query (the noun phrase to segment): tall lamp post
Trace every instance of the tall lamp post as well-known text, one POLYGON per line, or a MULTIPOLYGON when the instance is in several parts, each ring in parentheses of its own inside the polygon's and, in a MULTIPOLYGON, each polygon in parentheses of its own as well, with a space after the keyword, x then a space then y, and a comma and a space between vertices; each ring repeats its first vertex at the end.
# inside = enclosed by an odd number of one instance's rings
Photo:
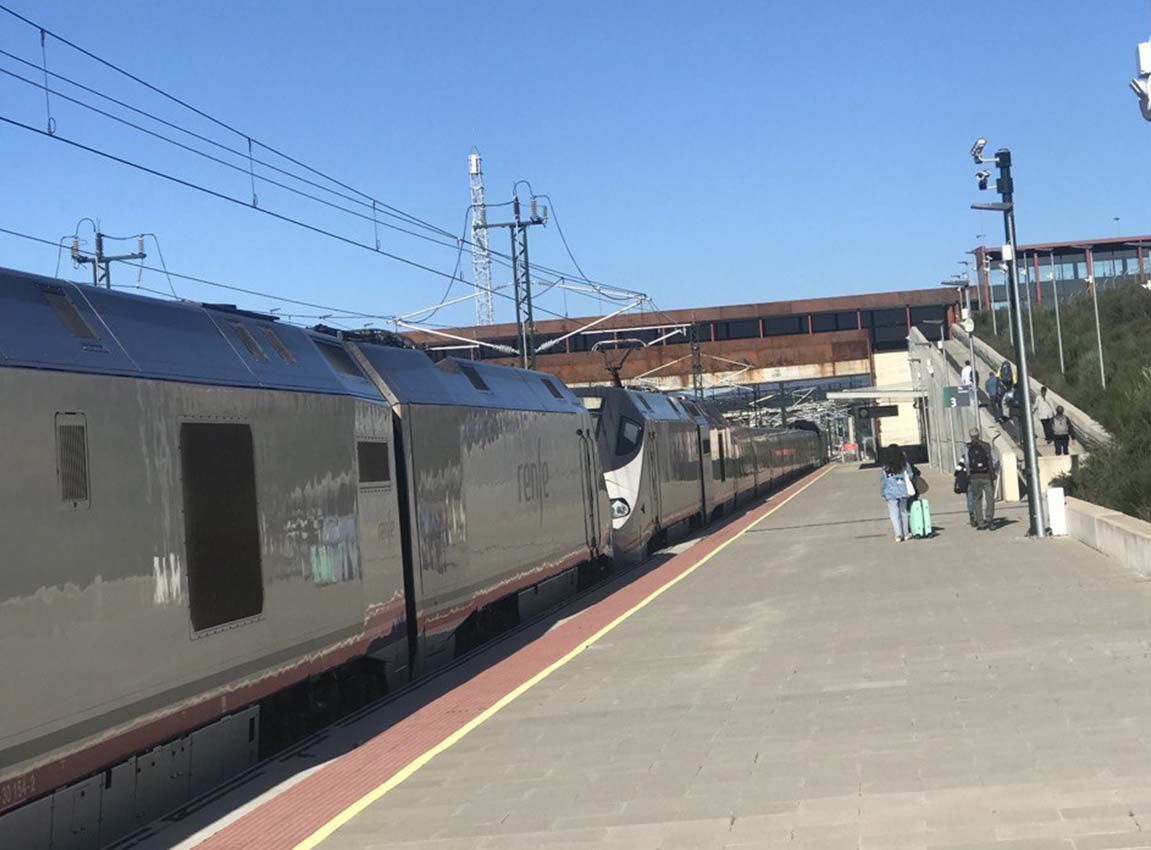
MULTIPOLYGON (((1028 505, 1031 535, 1037 539, 1046 536, 1042 513, 1031 397, 1030 378, 1020 308, 1016 257, 1017 253, 1011 168, 1012 158, 1010 150, 1004 148, 997 150, 992 160, 984 159, 982 155, 987 141, 980 137, 969 151, 977 165, 993 161, 999 173, 995 190, 1000 196, 1001 202, 991 204, 972 204, 973 209, 1002 212, 1004 221, 1005 241, 1003 253, 1007 270, 1008 296, 1011 313, 1012 340, 1018 369, 1018 390, 1021 394, 1020 404, 1028 491, 1028 505)), ((977 173, 979 189, 986 190, 991 175, 989 171, 982 170, 977 173)))

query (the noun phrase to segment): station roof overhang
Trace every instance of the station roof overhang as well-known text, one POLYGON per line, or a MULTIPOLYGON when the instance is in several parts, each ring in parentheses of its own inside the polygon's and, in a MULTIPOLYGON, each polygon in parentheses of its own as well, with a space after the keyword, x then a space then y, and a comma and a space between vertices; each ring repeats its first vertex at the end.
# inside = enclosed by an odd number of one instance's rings
POLYGON ((907 387, 865 387, 855 389, 836 391, 829 391, 826 396, 828 400, 837 401, 863 401, 867 400, 910 401, 926 397, 925 391, 907 387))

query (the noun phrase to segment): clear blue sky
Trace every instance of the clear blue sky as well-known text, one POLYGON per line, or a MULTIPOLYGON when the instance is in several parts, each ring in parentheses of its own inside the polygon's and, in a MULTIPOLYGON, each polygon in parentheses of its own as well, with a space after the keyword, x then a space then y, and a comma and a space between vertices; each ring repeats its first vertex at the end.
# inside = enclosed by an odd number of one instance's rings
MULTIPOLYGON (((94 4, 56 0, 4 0, 17 10, 243 129, 446 229, 458 232, 467 206, 466 154, 476 144, 485 156, 489 201, 505 200, 518 177, 552 196, 576 257, 589 275, 651 293, 662 308, 931 286, 953 273, 980 231, 998 241, 1000 220, 967 209, 978 197, 967 150, 978 134, 1014 150, 1021 242, 1114 235, 1150 232, 1151 132, 1127 87, 1137 42, 1147 38, 1151 17, 1146 0, 1021 0, 996 4, 941 2, 628 2, 538 3, 227 2, 94 4)), ((108 233, 157 232, 170 268, 244 286, 374 313, 396 314, 440 300, 444 280, 202 196, 10 127, 0 125, 1 226, 52 238, 71 232, 80 216, 98 217, 108 233)), ((58 102, 53 106, 58 132, 241 195, 250 193, 246 177, 208 167, 58 102)), ((150 107, 163 105, 49 41, 49 67, 150 107)), ((0 113, 42 126, 43 94, 7 78, 0 79, 0 113)), ((260 187, 262 203, 370 241, 371 227, 318 211, 260 187)), ((52 274, 57 252, 0 235, 0 265, 52 274)), ((450 272, 455 252, 385 232, 382 247, 450 272)), ((36 34, 0 15, 0 48, 39 60, 36 34)), ((570 269, 554 227, 532 230, 532 259, 570 269)), ((238 300, 203 287, 178 282, 181 295, 206 300, 238 300)), ((596 303, 569 297, 572 315, 596 312, 596 303)), ((468 305, 436 318, 468 322, 468 305)), ((249 308, 272 307, 266 299, 239 296, 249 308)), ((162 278, 146 272, 144 285, 164 288, 162 278)), ((119 282, 134 282, 134 271, 119 270, 119 282)))

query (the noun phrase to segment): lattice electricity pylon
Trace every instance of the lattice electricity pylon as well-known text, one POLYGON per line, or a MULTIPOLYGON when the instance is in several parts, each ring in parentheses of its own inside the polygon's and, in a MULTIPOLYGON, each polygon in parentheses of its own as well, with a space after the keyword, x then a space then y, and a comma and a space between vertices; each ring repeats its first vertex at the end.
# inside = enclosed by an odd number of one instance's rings
POLYGON ((491 263, 486 222, 486 209, 481 156, 474 146, 468 157, 469 168, 470 199, 472 214, 471 244, 472 248, 473 284, 476 290, 475 300, 476 320, 478 325, 494 325, 494 302, 491 280, 491 263))

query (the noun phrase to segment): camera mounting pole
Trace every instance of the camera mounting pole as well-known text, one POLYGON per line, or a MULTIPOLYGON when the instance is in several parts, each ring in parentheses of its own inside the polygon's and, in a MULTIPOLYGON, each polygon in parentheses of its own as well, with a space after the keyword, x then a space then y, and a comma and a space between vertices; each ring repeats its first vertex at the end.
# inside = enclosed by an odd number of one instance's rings
MULTIPOLYGON (((1031 536, 1038 538, 1046 536, 1041 503, 1035 438, 1031 402, 1030 378, 1020 305, 1016 256, 1017 251, 1013 196, 1012 159, 1010 150, 1003 148, 995 152, 994 161, 999 173, 995 188, 1001 199, 1000 203, 971 205, 973 209, 1003 212, 1004 217, 1005 247, 1003 260, 1007 270, 1007 285, 1012 341, 1018 371, 1016 392, 1021 393, 1020 402, 1022 435, 1028 490, 1028 505, 1031 536)), ((978 142, 971 152, 977 163, 982 162, 982 145, 978 142)), ((987 179, 980 177, 981 188, 985 187, 987 179)))

